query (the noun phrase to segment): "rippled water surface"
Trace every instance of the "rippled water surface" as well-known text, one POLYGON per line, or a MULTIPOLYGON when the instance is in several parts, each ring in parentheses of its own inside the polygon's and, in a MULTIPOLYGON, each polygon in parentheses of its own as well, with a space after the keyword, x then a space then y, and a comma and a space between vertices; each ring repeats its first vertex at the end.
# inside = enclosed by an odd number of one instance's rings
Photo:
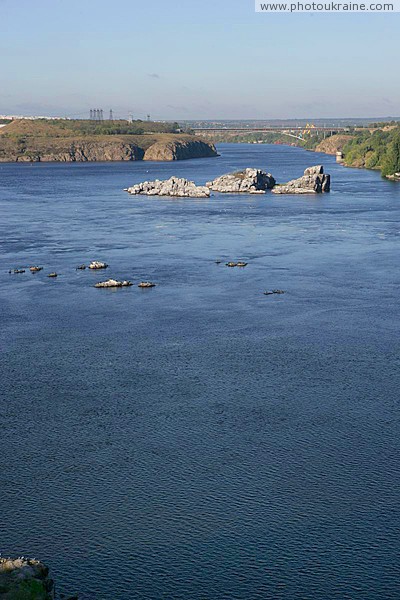
POLYGON ((222 145, 220 158, 174 163, 42 164, 0 164, 1 256, 0 289, 1 332, 0 495, 0 548, 3 553, 39 557, 49 564, 61 592, 80 592, 81 600, 396 600, 400 597, 399 420, 399 297, 400 185, 383 181, 378 173, 339 167, 332 158, 284 146, 222 145), (247 166, 265 167, 280 181, 301 175, 304 168, 321 161, 332 175, 332 194, 315 197, 217 195, 205 200, 129 197, 121 188, 142 180, 180 175, 201 183, 223 173, 247 166), (75 266, 93 259, 109 262, 107 276, 156 281, 156 289, 96 290, 99 273, 75 270, 75 266), (43 264, 45 270, 37 274, 8 275, 9 267, 43 264), (246 269, 226 269, 225 260, 248 260, 246 269), (264 290, 284 288, 285 296, 264 296, 264 290), (56 280, 45 277, 51 269, 60 273, 56 280))

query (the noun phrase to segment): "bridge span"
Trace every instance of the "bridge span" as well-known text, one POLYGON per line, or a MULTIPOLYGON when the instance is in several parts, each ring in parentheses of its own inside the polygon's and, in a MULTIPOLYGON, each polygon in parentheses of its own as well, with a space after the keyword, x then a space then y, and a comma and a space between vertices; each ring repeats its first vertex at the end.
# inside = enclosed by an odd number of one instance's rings
POLYGON ((275 133, 292 137, 299 139, 304 139, 305 136, 314 134, 319 135, 320 133, 324 134, 328 133, 331 135, 335 133, 341 133, 350 131, 348 127, 332 127, 324 126, 306 125, 308 126, 296 127, 244 127, 193 127, 192 130, 196 133, 233 133, 237 134, 242 133, 275 133))

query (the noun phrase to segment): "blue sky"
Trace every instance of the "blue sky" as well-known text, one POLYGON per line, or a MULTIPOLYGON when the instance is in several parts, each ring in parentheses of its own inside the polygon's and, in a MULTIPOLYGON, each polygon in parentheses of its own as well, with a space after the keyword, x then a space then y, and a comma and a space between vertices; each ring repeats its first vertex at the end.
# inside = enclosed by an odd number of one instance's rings
POLYGON ((400 44, 400 14, 255 14, 253 0, 71 0, 0 0, 0 113, 69 115, 84 117, 91 107, 98 107, 124 117, 131 111, 136 119, 149 114, 157 119, 224 118, 354 117, 400 115, 400 87, 399 66, 400 44))

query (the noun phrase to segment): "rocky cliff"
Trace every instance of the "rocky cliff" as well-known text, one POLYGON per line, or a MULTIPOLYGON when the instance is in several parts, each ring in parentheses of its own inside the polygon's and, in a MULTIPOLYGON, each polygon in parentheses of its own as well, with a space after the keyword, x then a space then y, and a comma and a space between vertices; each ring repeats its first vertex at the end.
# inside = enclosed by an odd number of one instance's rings
POLYGON ((0 162, 51 162, 122 161, 147 160, 168 161, 217 156, 214 145, 189 135, 161 133, 157 134, 129 135, 82 135, 74 136, 63 134, 58 131, 55 135, 51 130, 39 131, 36 135, 34 129, 27 134, 5 127, 0 130, 0 162))
POLYGON ((178 140, 165 143, 161 141, 154 144, 147 149, 144 155, 144 160, 153 161, 166 161, 183 160, 193 158, 197 158, 218 156, 217 152, 214 145, 200 140, 195 139, 191 140, 180 141, 178 140))
POLYGON ((352 139, 352 135, 341 134, 337 134, 327 138, 321 142, 315 147, 315 151, 333 155, 340 151, 343 151, 344 146, 352 139))

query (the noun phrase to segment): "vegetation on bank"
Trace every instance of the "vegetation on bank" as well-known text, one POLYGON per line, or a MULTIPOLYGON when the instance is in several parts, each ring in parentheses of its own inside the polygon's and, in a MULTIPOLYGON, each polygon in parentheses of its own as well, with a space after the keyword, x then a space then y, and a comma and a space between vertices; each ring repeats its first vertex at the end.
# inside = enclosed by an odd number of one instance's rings
POLYGON ((241 133, 221 132, 209 134, 204 133, 204 137, 208 137, 212 141, 216 143, 226 142, 237 143, 262 143, 295 145, 308 150, 314 150, 334 154, 338 151, 342 151, 344 155, 344 165, 349 166, 380 170, 383 176, 389 176, 400 172, 400 126, 398 122, 373 123, 368 128, 358 129, 351 127, 344 133, 338 133, 334 131, 323 134, 317 131, 305 133, 303 139, 297 139, 284 134, 271 132, 247 132, 241 133))
POLYGON ((23 119, 19 119, 8 123, 6 127, 2 128, 1 136, 14 137, 23 136, 50 137, 54 138, 74 136, 88 136, 137 135, 167 133, 176 134, 180 132, 179 123, 162 123, 138 120, 130 122, 122 120, 114 121, 77 120, 57 119, 39 119, 33 120, 23 119))
POLYGON ((378 129, 372 132, 366 132, 356 133, 353 137, 344 147, 344 154, 345 164, 349 166, 364 167, 370 169, 380 169, 383 176, 388 176, 400 172, 400 125, 389 129, 378 129))

